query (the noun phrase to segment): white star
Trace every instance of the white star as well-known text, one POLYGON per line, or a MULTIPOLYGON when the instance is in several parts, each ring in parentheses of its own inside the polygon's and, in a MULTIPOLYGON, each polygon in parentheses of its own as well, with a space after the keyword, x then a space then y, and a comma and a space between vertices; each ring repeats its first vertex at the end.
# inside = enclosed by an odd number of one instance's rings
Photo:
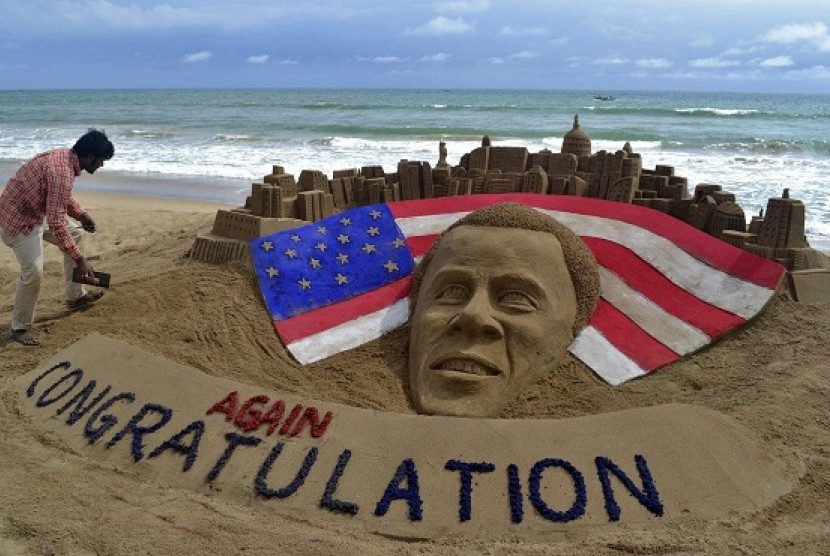
POLYGON ((338 273, 335 277, 336 280, 339 286, 340 285, 347 284, 349 281, 348 277, 340 273, 338 273))
POLYGON ((274 278, 275 276, 279 276, 279 270, 273 267, 270 267, 266 269, 266 273, 267 273, 269 278, 274 278))
POLYGON ((366 243, 361 249, 367 254, 376 252, 377 250, 375 245, 366 243))
POLYGON ((318 250, 322 252, 324 252, 326 251, 328 247, 326 243, 320 242, 322 243, 319 243, 314 247, 318 250))
POLYGON ((324 226, 320 226, 317 228, 317 232, 322 235, 326 234, 327 232, 327 228, 324 226))
POLYGON ((320 260, 313 258, 312 257, 309 261, 310 266, 314 269, 318 269, 322 267, 320 260))
POLYGON ((372 227, 368 228, 367 233, 368 235, 372 236, 376 236, 380 234, 380 231, 378 227, 372 227))
POLYGON ((270 252, 274 247, 272 242, 270 241, 266 241, 262 243, 262 249, 266 252, 270 252))
POLYGON ((406 243, 404 239, 400 238, 396 238, 393 242, 393 247, 398 248, 403 247, 406 243))
POLYGON ((297 282, 300 286, 302 290, 306 290, 311 289, 311 282, 305 278, 303 278, 297 282))
POLYGON ((293 249, 288 249, 285 251, 285 255, 292 259, 296 258, 298 255, 297 256, 297 251, 293 249))
POLYGON ((290 237, 290 238, 294 243, 298 243, 301 241, 301 237, 300 236, 296 234, 292 234, 290 237))
POLYGON ((337 239, 341 244, 345 244, 350 242, 350 237, 344 234, 340 234, 337 238, 337 239))
POLYGON ((372 218, 372 219, 376 220, 380 218, 382 215, 382 213, 380 211, 374 210, 369 213, 369 214, 372 218))
POLYGON ((386 268, 389 273, 391 273, 399 270, 398 265, 394 261, 388 260, 383 266, 386 268))
POLYGON ((349 260, 349 259, 348 255, 341 253, 336 256, 338 261, 342 264, 348 264, 349 260))
POLYGON ((339 220, 339 222, 344 226, 352 225, 351 224, 351 219, 348 217, 344 217, 339 220))

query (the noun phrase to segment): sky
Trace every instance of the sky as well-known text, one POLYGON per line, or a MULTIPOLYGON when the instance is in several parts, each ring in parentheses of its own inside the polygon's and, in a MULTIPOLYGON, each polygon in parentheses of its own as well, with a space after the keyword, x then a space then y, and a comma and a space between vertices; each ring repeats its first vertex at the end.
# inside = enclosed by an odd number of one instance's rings
POLYGON ((830 93, 830 9, 826 0, 700 0, 693 2, 669 0, 626 1, 592 0, 407 0, 246 0, 0 0, 0 89, 155 88, 357 88, 537 89, 609 91, 642 90, 830 93))

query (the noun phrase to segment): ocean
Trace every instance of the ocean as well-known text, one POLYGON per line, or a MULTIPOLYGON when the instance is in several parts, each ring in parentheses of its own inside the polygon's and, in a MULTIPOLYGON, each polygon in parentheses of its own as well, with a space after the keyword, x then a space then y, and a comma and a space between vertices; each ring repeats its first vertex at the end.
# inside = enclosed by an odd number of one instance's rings
POLYGON ((643 158, 644 169, 666 164, 688 179, 690 191, 699 183, 714 183, 733 193, 749 217, 765 208, 768 197, 780 197, 784 189, 807 206, 806 231, 811 244, 830 245, 830 95, 603 91, 450 90, 244 90, 86 90, 0 91, 0 180, 5 183, 19 164, 40 151, 71 144, 90 127, 105 129, 115 146, 116 156, 92 177, 85 174, 76 181, 76 189, 215 201, 241 206, 253 183, 269 173, 275 164, 298 176, 303 169, 321 170, 330 176, 334 170, 381 164, 390 173, 401 159, 438 162, 438 141, 446 141, 448 163, 455 164, 487 135, 495 146, 526 146, 532 153, 545 148, 557 152, 577 113, 581 127, 591 138, 593 151, 618 151, 627 141, 643 158))

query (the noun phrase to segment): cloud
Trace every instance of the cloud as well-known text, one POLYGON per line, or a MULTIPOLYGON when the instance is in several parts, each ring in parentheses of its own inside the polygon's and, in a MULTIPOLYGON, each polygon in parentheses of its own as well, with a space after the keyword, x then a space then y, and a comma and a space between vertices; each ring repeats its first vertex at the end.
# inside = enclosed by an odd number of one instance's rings
POLYGON ((792 76, 801 79, 830 80, 830 67, 820 65, 809 68, 806 68, 787 72, 787 76, 792 76))
POLYGON ((666 68, 673 66, 672 62, 663 58, 654 58, 650 59, 641 59, 636 61, 637 67, 653 69, 666 68))
POLYGON ((405 30, 405 34, 412 35, 434 36, 455 35, 468 33, 473 30, 473 26, 460 17, 456 18, 448 18, 443 16, 439 16, 418 27, 405 30))
POLYGON ((763 35, 761 41, 779 44, 792 44, 800 42, 806 42, 815 46, 819 51, 826 52, 830 51, 830 37, 827 25, 822 22, 813 22, 801 24, 787 24, 772 28, 763 35))
POLYGON ((700 68, 722 68, 739 66, 740 62, 734 60, 730 60, 714 57, 709 58, 697 59, 689 61, 689 66, 700 68))
POLYGON ((421 62, 443 62, 450 58, 450 54, 442 52, 441 52, 425 56, 421 58, 421 62))
POLYGON ((539 27, 518 28, 511 26, 506 26, 499 29, 499 34, 505 36, 517 37, 528 36, 542 36, 547 34, 546 29, 539 27))
POLYGON ((262 64, 266 63, 269 59, 269 55, 265 54, 266 55, 257 55, 249 56, 246 61, 252 64, 262 64))
POLYGON ((511 59, 527 59, 539 57, 539 53, 537 52, 524 50, 509 55, 508 58, 511 59))
POLYGON ((194 63, 203 62, 209 60, 213 56, 212 52, 208 51, 203 51, 195 53, 187 54, 181 58, 184 63, 194 63))
POLYGON ((710 36, 703 36, 693 40, 689 45, 694 48, 708 48, 714 44, 714 39, 710 36))
POLYGON ((788 44, 801 41, 809 41, 822 38, 827 35, 827 27, 824 23, 818 22, 803 24, 787 24, 773 28, 768 31, 763 35, 762 39, 767 42, 771 42, 781 44, 788 44))
POLYGON ((764 49, 764 47, 758 46, 744 46, 740 47, 733 47, 728 49, 721 54, 727 56, 739 56, 748 54, 752 54, 760 51, 764 49))
POLYGON ((483 12, 488 10, 490 6, 490 2, 487 0, 449 0, 451 1, 439 2, 434 3, 434 10, 440 13, 464 13, 483 12))
POLYGON ((759 66, 769 68, 786 67, 794 65, 794 63, 790 56, 783 55, 763 60, 759 63, 759 66))
POLYGON ((396 56, 355 56, 352 58, 354 61, 361 62, 384 63, 394 63, 403 61, 403 59, 396 56))
POLYGON ((597 58, 590 63, 597 65, 621 65, 628 64, 632 61, 626 58, 614 57, 605 57, 601 58, 597 58))
POLYGON ((130 32, 190 28, 210 28, 226 30, 261 28, 284 22, 288 17, 336 18, 348 12, 339 1, 334 8, 331 1, 321 0, 313 4, 304 3, 274 2, 270 0, 246 0, 244 9, 240 9, 236 3, 217 0, 189 1, 179 0, 175 2, 160 0, 27 0, 7 9, 4 2, 0 2, 4 18, 0 18, 0 29, 21 22, 27 32, 39 35, 57 31, 64 35, 70 32, 83 33, 89 31, 125 31, 130 32), (37 21, 37 25, 27 25, 28 21, 37 21))
POLYGON ((384 63, 395 63, 404 61, 404 59, 396 56, 376 56, 372 57, 366 56, 356 56, 352 59, 359 62, 384 63))

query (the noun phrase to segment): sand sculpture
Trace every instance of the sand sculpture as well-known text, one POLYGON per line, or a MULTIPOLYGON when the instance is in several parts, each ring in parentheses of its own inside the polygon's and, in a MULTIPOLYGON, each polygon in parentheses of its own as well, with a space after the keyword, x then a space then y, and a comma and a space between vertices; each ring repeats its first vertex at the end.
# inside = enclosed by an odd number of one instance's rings
POLYGON ((409 385, 413 403, 419 413, 475 417, 494 417, 526 387, 554 369, 573 339, 592 314, 599 296, 599 272, 591 251, 574 232, 547 215, 517 203, 503 203, 477 210, 457 221, 432 246, 416 269, 410 299, 409 385))
POLYGON ((675 174, 675 167, 657 164, 654 169, 644 168, 642 158, 628 143, 613 154, 603 150, 592 154, 590 138, 580 126, 577 114, 571 130, 566 133, 559 154, 546 149, 531 154, 526 147, 494 147, 486 134, 481 146, 463 155, 455 167, 447 163, 439 142, 439 163, 433 168, 429 162, 400 160, 394 173, 388 173, 380 166, 335 170, 331 179, 319 170, 303 170, 298 179, 276 164, 261 182, 254 183, 243 207, 218 211, 211 233, 196 238, 190 254, 193 258, 207 262, 218 262, 245 257, 251 239, 320 219, 342 210, 382 202, 469 194, 519 192, 582 196, 640 205, 664 212, 741 249, 780 263, 789 270, 789 284, 794 298, 803 301, 830 300, 830 272, 821 253, 811 248, 804 234, 805 206, 785 190, 781 197, 770 199, 765 211, 748 221, 734 195, 718 184, 700 183, 689 194, 687 178, 675 174))

